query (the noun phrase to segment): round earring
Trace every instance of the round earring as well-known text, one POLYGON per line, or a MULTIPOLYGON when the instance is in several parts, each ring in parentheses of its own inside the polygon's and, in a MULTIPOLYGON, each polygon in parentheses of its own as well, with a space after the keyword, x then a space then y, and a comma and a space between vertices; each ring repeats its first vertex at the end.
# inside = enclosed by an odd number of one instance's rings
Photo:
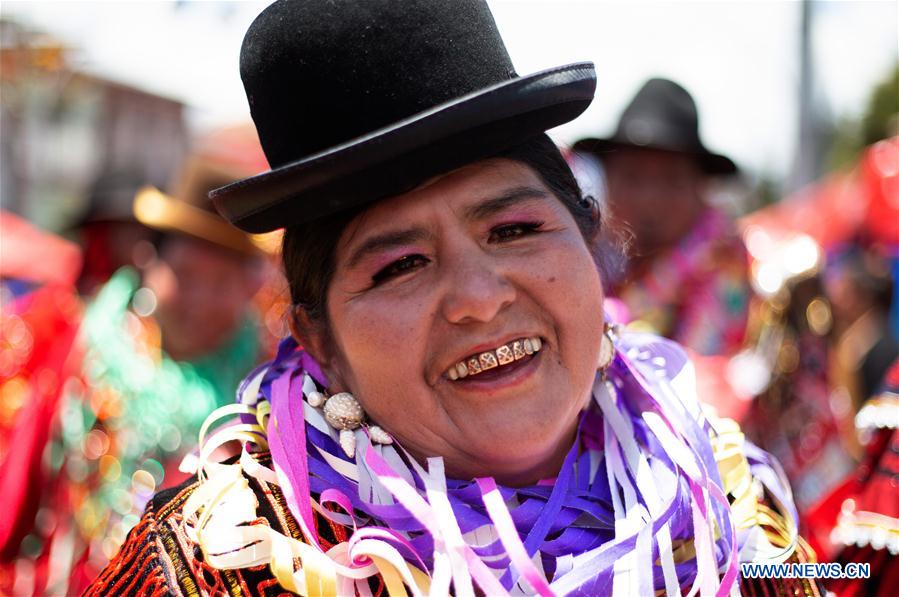
MULTIPOLYGON (((362 407, 352 394, 348 392, 340 392, 329 397, 320 392, 314 391, 307 396, 307 403, 316 408, 322 408, 327 424, 339 431, 339 442, 342 449, 349 458, 355 458, 355 430, 364 424, 366 416, 362 407)), ((372 424, 368 429, 372 442, 380 444, 389 444, 393 441, 390 435, 380 427, 372 424)))

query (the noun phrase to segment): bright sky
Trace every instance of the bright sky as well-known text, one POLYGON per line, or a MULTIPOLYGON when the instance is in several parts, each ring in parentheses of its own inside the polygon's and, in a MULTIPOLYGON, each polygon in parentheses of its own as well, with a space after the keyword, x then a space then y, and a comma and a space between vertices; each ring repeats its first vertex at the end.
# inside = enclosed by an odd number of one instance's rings
MULTIPOLYGON (((595 61, 598 74, 597 99, 584 116, 552 133, 561 142, 570 142, 585 135, 610 135, 621 111, 645 78, 659 74, 679 81, 692 92, 700 107, 702 135, 707 146, 731 156, 748 172, 782 178, 790 171, 797 133, 798 51, 801 3, 795 0, 619 1, 495 0, 490 3, 519 74, 582 60, 595 61)), ((267 2, 159 2, 2 2, 2 14, 59 36, 78 49, 78 63, 83 69, 185 101, 192 106, 191 120, 199 129, 249 118, 237 70, 240 43, 247 26, 267 2)), ((820 103, 834 116, 855 116, 862 110, 872 85, 882 79, 899 57, 899 3, 894 0, 816 1, 813 43, 820 103)))

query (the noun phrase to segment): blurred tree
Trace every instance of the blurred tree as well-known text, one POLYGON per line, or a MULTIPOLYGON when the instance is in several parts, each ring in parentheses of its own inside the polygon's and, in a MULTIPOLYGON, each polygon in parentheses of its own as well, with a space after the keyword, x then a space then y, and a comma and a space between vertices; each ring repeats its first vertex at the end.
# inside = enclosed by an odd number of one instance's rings
POLYGON ((859 119, 842 116, 835 125, 834 134, 828 154, 827 164, 829 171, 843 170, 851 166, 857 158, 862 147, 860 123, 859 119))
POLYGON ((897 127, 899 116, 899 62, 894 67, 887 77, 873 89, 864 112, 859 118, 843 118, 836 124, 835 131, 828 155, 829 170, 836 170, 848 167, 856 161, 862 149, 880 140, 899 133, 897 127))
POLYGON ((880 140, 896 134, 897 117, 899 117, 899 63, 897 63, 890 76, 874 89, 865 113, 862 118, 861 125, 862 138, 864 146, 868 146, 880 140))

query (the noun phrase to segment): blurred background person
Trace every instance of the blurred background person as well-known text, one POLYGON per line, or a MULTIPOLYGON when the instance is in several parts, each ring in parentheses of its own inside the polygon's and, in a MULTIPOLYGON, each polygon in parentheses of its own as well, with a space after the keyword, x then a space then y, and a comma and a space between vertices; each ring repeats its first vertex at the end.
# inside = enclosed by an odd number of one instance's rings
POLYGON ((608 139, 588 138, 574 143, 574 151, 589 152, 602 160, 608 190, 607 201, 615 225, 625 227, 632 237, 627 262, 613 283, 611 295, 622 300, 630 312, 631 326, 667 336, 702 354, 732 353, 742 345, 750 296, 744 248, 733 222, 707 201, 706 188, 709 176, 735 175, 737 168, 729 158, 709 151, 699 138, 699 118, 693 98, 683 87, 668 79, 654 78, 645 83, 624 111, 613 135, 608 139))
POLYGON ((126 269, 122 276, 134 279, 130 300, 131 310, 148 321, 148 336, 168 358, 191 366, 200 377, 212 385, 215 393, 213 408, 231 402, 234 384, 242 378, 240 371, 252 367, 260 356, 259 316, 251 301, 264 282, 266 272, 262 249, 249 237, 233 228, 212 211, 207 196, 208 190, 236 179, 236 173, 200 154, 193 154, 186 161, 173 196, 167 196, 151 186, 139 191, 134 202, 134 214, 138 222, 160 233, 154 256, 146 260, 139 279, 126 269))
MULTIPOLYGON (((899 246, 899 136, 873 142, 850 168, 840 169, 782 201, 745 217, 741 222, 751 258, 752 281, 761 299, 753 311, 747 350, 739 356, 744 378, 751 373, 754 395, 744 426, 745 434, 778 458, 791 480, 799 511, 816 507, 855 466, 867 448, 856 419, 865 402, 882 385, 887 368, 897 354, 894 285, 899 246)), ((830 529, 818 529, 820 515, 807 519, 809 537, 826 536, 830 529)))
POLYGON ((628 326, 670 337, 705 359, 696 361, 705 395, 720 397, 713 405, 726 416, 739 418, 732 391, 722 392, 725 357, 735 354, 743 345, 751 296, 745 247, 733 221, 723 210, 710 204, 706 193, 711 177, 735 176, 738 167, 728 158, 707 149, 699 137, 699 115, 693 98, 682 86, 670 80, 655 77, 644 84, 621 115, 614 134, 608 138, 584 138, 573 145, 574 152, 591 155, 601 160, 607 191, 606 203, 611 212, 612 226, 622 228, 629 237, 626 259, 617 269, 609 268, 610 295, 622 302, 627 311, 628 326))
POLYGON ((134 215, 132 205, 136 193, 147 182, 139 172, 121 169, 103 172, 93 181, 88 192, 86 210, 71 227, 71 232, 82 248, 84 256, 82 268, 76 283, 81 296, 91 297, 116 271, 125 266, 135 266, 152 257, 152 246, 158 235, 155 231, 139 222, 134 215))
MULTIPOLYGON (((817 266, 786 281, 775 296, 767 296, 755 306, 749 328, 750 346, 733 360, 730 374, 753 392, 753 399, 747 405, 743 428, 748 437, 774 454, 791 480, 797 506, 802 512, 852 469, 855 463, 851 451, 852 433, 849 410, 834 393, 830 371, 830 333, 833 322, 829 304, 817 266)), ((803 241, 793 239, 791 248, 783 251, 800 251, 803 241)))
POLYGON ((185 456, 189 456, 201 424, 213 409, 233 402, 236 383, 261 360, 259 319, 251 301, 268 273, 261 248, 214 213, 206 197, 208 191, 246 175, 247 171, 202 152, 202 146, 186 159, 170 196, 150 186, 140 190, 134 200, 134 220, 158 235, 141 271, 126 266, 113 274, 85 307, 77 344, 71 349, 78 364, 57 369, 70 375, 59 382, 62 389, 58 407, 42 413, 41 426, 50 429, 39 449, 20 451, 20 446, 10 445, 4 459, 41 472, 43 484, 30 486, 25 504, 15 513, 16 531, 4 547, 4 588, 10 592, 26 589, 17 573, 28 568, 33 585, 26 592, 58 594, 79 592, 116 550, 155 490, 177 484, 191 472, 189 458, 184 471, 178 470, 185 456))
POLYGON ((857 412, 865 401, 879 388, 889 367, 899 355, 899 343, 890 328, 889 321, 893 290, 888 261, 875 250, 856 242, 830 258, 824 277, 825 290, 830 300, 834 322, 832 333, 833 354, 831 360, 831 372, 834 384, 845 389, 851 401, 853 412, 857 412))

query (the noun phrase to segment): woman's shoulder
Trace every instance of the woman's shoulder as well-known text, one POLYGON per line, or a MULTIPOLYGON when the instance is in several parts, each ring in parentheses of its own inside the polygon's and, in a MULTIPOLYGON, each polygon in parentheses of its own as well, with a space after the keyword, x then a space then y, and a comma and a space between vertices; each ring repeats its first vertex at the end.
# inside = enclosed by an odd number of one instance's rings
MULTIPOLYGON (((121 549, 89 588, 85 595, 134 594, 172 595, 187 594, 209 594, 224 595, 235 594, 274 595, 283 592, 267 565, 231 570, 215 568, 207 563, 200 545, 189 534, 189 520, 184 519, 183 513, 190 498, 203 484, 194 476, 180 485, 157 493, 148 503, 145 512, 138 523, 131 531, 121 549)), ((246 477, 256 499, 258 519, 253 523, 268 525, 282 534, 300 539, 302 536, 298 525, 288 509, 283 495, 277 486, 246 477)), ((317 530, 325 543, 333 539, 334 530, 328 524, 317 524, 317 530)), ((270 464, 270 454, 263 453, 253 456, 262 464, 270 464)))
POLYGON ((172 573, 175 569, 174 563, 167 553, 165 538, 165 511, 170 517, 180 496, 188 493, 196 483, 195 478, 178 487, 158 493, 147 505, 142 517, 132 529, 118 552, 85 592, 87 596, 143 594, 164 595, 180 594, 178 578, 172 573))

